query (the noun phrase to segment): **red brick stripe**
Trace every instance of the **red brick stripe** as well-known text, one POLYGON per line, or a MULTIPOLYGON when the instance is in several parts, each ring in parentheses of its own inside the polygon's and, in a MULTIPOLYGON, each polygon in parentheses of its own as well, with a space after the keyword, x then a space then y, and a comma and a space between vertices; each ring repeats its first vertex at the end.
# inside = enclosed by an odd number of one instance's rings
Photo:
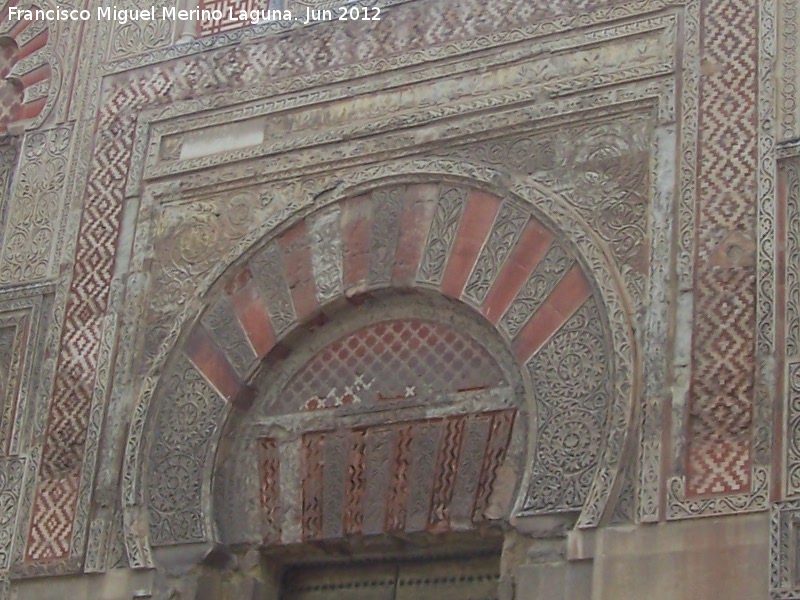
POLYGON ((184 351, 198 369, 221 395, 229 401, 234 401, 242 389, 242 385, 233 367, 225 355, 214 342, 205 327, 198 323, 192 331, 184 347, 184 351))
POLYGON ((474 190, 469 193, 463 217, 459 226, 450 256, 447 263, 441 286, 442 293, 453 298, 460 298, 462 291, 480 253, 482 247, 493 225, 500 203, 500 198, 478 190, 474 190))
POLYGON ((370 194, 346 200, 343 204, 341 219, 343 254, 343 285, 346 296, 350 296, 363 290, 366 285, 369 268, 370 237, 372 226, 372 219, 373 203, 370 194))
POLYGON ((49 30, 46 29, 38 34, 30 41, 21 47, 20 47, 19 51, 15 56, 15 62, 17 63, 37 51, 45 47, 48 41, 49 35, 49 30))
POLYGON ((255 283, 250 277, 247 271, 248 279, 244 285, 230 295, 234 311, 249 341, 259 358, 263 359, 266 355, 275 345, 275 335, 266 306, 260 297, 255 283))
POLYGON ((552 234, 542 225, 538 221, 531 220, 526 226, 519 240, 502 269, 498 275, 481 308, 481 312, 492 324, 496 325, 524 286, 526 282, 548 250, 553 238, 552 234))
POLYGON ((400 230, 392 280, 393 285, 401 287, 411 286, 414 282, 422 257, 433 213, 440 191, 439 186, 432 184, 420 184, 408 186, 404 200, 405 205, 400 216, 400 230))
POLYGON ((551 294, 518 334, 513 343, 513 351, 520 364, 525 364, 530 358, 569 318, 585 301, 591 293, 590 287, 581 269, 576 264, 565 275, 551 294))

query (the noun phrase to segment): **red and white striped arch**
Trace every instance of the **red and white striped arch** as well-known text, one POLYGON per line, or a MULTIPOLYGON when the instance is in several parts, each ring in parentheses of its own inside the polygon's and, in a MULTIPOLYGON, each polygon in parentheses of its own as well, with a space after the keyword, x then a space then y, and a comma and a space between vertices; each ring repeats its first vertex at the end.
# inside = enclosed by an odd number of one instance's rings
POLYGON ((39 123, 46 113, 46 109, 53 99, 54 65, 48 48, 51 32, 46 22, 42 20, 11 19, 9 9, 15 7, 21 10, 36 10, 40 6, 17 0, 8 0, 0 10, 0 93, 0 134, 17 129, 35 125, 39 123))
POLYGON ((200 319, 185 342, 185 353, 224 397, 234 400, 246 384, 246 376, 253 366, 269 354, 285 333, 317 319, 328 303, 340 297, 352 298, 372 290, 388 288, 434 288, 444 295, 472 306, 507 338, 520 365, 524 364, 592 294, 592 288, 582 266, 573 258, 564 263, 563 271, 553 273, 554 285, 540 304, 517 302, 543 258, 559 242, 545 225, 507 200, 479 190, 445 185, 418 184, 387 190, 378 190, 350 199, 305 219, 272 241, 260 254, 239 269, 215 310, 229 313, 230 319, 217 319, 237 323, 253 351, 248 364, 227 355, 215 333, 200 319), (272 307, 267 298, 279 296, 288 300, 291 316, 287 321, 285 308, 272 307), (518 213, 517 218, 502 218, 512 211, 518 213), (276 280, 284 289, 274 290, 276 280))
MULTIPOLYGON (((589 228, 561 201, 544 191, 520 184, 505 192, 489 181, 481 184, 431 174, 424 179, 435 182, 376 186, 365 181, 308 215, 276 229, 256 250, 226 269, 217 281, 205 311, 184 330, 165 371, 159 370, 161 382, 182 382, 185 368, 199 376, 230 406, 248 407, 252 396, 253 377, 262 361, 286 354, 288 336, 305 328, 315 328, 348 301, 357 304, 373 291, 425 289, 470 307, 476 316, 495 328, 519 366, 525 367, 570 322, 591 305, 608 324, 608 353, 611 396, 603 421, 607 423, 594 480, 585 498, 579 526, 596 527, 611 504, 629 428, 636 387, 635 348, 622 280, 589 228)), ((160 422, 158 407, 173 401, 165 396, 180 392, 180 384, 155 388, 153 402, 145 411, 153 416, 149 432, 170 425, 160 422)), ((128 465, 142 465, 150 486, 165 478, 158 474, 160 457, 144 455, 139 458, 129 455, 128 465)), ((205 490, 195 513, 206 536, 213 530, 211 498, 205 490)), ((214 428, 209 447, 216 448, 225 417, 214 428)), ((207 462, 202 489, 207 490, 213 465, 207 462)))

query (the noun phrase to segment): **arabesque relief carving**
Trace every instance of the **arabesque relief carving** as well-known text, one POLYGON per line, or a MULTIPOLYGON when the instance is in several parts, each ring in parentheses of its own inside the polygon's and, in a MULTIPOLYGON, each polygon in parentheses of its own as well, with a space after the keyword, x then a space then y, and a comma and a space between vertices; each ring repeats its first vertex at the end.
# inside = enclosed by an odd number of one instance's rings
MULTIPOLYGON (((335 539, 366 532, 442 530, 519 515, 578 514, 578 528, 593 529, 613 519, 660 520, 764 510, 772 497, 796 492, 795 407, 794 201, 788 205, 786 286, 776 274, 777 227, 772 133, 796 130, 792 85, 797 19, 795 1, 723 5, 743 18, 717 23, 706 0, 645 0, 557 3, 504 0, 490 10, 479 0, 384 2, 387 17, 365 33, 357 24, 264 25, 191 40, 193 33, 172 22, 135 23, 107 28, 32 24, 16 42, 22 47, 47 30, 48 42, 15 67, 22 76, 48 64, 52 73, 24 90, 41 107, 3 169, 2 238, 0 285, 14 291, 43 281, 56 287, 53 314, 41 319, 43 349, 23 412, 16 406, 12 332, 0 303, 0 439, 8 488, 19 513, 0 523, 0 578, 102 571, 112 566, 154 567, 151 548, 216 541, 215 526, 248 545, 335 539), (339 308, 392 291, 450 299, 487 327, 526 377, 500 393, 457 390, 478 415, 412 412, 421 392, 413 384, 391 399, 412 416, 389 427, 367 421, 347 432, 325 429, 326 411, 359 411, 376 384, 356 377, 310 398, 303 416, 315 425, 288 440, 266 426, 250 434, 248 473, 225 484, 249 490, 242 522, 255 525, 256 541, 217 510, 211 479, 223 424, 248 412, 262 362, 289 360, 304 330, 329 326, 339 308), (782 340, 774 299, 786 289, 785 440, 784 473, 772 473, 774 358, 782 340), (706 384, 711 363, 746 374, 747 380, 717 406, 706 384), (720 151, 724 127, 712 121, 735 91, 742 145, 720 151), (709 462, 706 441, 732 445, 737 472, 709 462), (731 289, 744 304, 733 321, 717 320, 731 289), (65 76, 63 60, 79 47, 81 56, 101 57, 65 76), (536 439, 527 465, 514 432, 523 424, 536 439), (735 331, 746 344, 711 352, 708 344, 735 331), (706 56, 742 73, 744 83, 727 81, 706 56), (228 127, 248 133, 232 145, 214 138, 228 127), (747 256, 725 266, 711 262, 742 250, 747 256), (743 167, 728 181, 725 169, 733 155, 743 167), (730 408, 741 418, 720 424, 716 415, 730 408), (679 390, 676 372, 695 384, 679 390), (722 39, 738 41, 726 56, 722 39)), ((329 2, 302 0, 296 6, 326 7, 329 2)))
POLYGON ((60 127, 52 130, 40 131, 28 136, 21 149, 23 163, 14 184, 5 227, 3 251, 0 257, 0 284, 21 283, 44 279, 51 273, 54 246, 58 237, 59 219, 64 204, 70 145, 72 134, 70 128, 60 127))
MULTIPOLYGON (((496 325, 512 309, 518 326, 505 353, 513 352, 517 361, 527 361, 533 377, 530 399, 541 416, 552 406, 554 419, 542 421, 537 435, 545 440, 535 458, 552 471, 566 454, 578 459, 568 490, 548 501, 549 480, 533 474, 523 499, 500 512, 491 499, 496 470, 503 464, 510 427, 522 419, 508 412, 510 399, 496 400, 478 395, 468 401, 495 416, 470 427, 464 419, 432 421, 417 413, 412 426, 401 421, 394 428, 367 421, 350 433, 311 429, 300 437, 271 434, 269 420, 249 428, 230 463, 239 471, 220 476, 216 517, 229 542, 259 543, 265 539, 285 543, 341 536, 346 531, 376 534, 388 527, 433 529, 465 526, 488 510, 496 519, 516 508, 526 514, 581 510, 597 487, 595 474, 601 459, 612 402, 607 391, 597 387, 613 372, 601 313, 572 250, 568 250, 517 201, 450 184, 419 184, 378 188, 319 211, 268 240, 225 280, 231 282, 190 334, 183 352, 195 366, 182 368, 202 373, 218 397, 236 401, 248 385, 239 357, 243 350, 267 357, 285 326, 272 327, 272 318, 288 312, 271 310, 265 301, 276 298, 293 306, 294 328, 325 309, 330 271, 355 280, 355 289, 386 289, 411 260, 420 285, 439 287, 445 295, 470 301, 496 325), (547 348, 567 349, 594 374, 590 381, 561 380, 561 386, 538 379, 551 370, 547 348), (442 456, 455 455, 455 462, 422 464, 411 451, 423 442, 418 427, 439 440, 442 456), (537 332, 554 305, 573 318, 549 323, 556 333, 552 346, 543 346, 537 332), (237 312, 242 329, 215 331, 220 307, 237 312), (526 282, 542 281, 538 303, 520 304, 507 290, 525 294, 526 282), (343 466, 359 455, 366 463, 366 488, 343 477, 345 472, 358 473, 358 466, 343 466), (427 234, 409 238, 410 228, 422 225, 407 214, 427 215, 427 234), (385 492, 387 498, 380 516, 361 512, 385 492), (465 512, 457 494, 475 494, 482 500, 465 512), (261 273, 285 291, 263 295, 261 273), (380 475, 369 464, 386 465, 392 455, 398 470, 380 475), (487 269, 484 248, 505 244, 487 269), (360 228, 346 228, 355 214, 372 216, 360 228), (335 239, 338 250, 319 260, 319 250, 335 239), (427 473, 432 479, 418 490, 412 473, 427 473), (472 235, 481 235, 489 244, 470 250, 472 235), (449 241, 429 233, 446 225, 451 234, 449 241), (484 454, 483 467, 475 471, 468 457, 484 454), (474 281, 485 280, 481 301, 476 300, 474 281), (432 513, 424 515, 425 497, 432 498, 432 513), (328 231, 324 239, 314 233, 321 222, 328 231), (457 199, 458 212, 448 215, 451 199, 457 199), (589 445, 576 450, 572 441, 581 438, 589 445), (351 249, 369 248, 367 260, 351 249), (267 274, 263 269, 265 255, 274 268, 267 274), (466 264, 451 259, 472 252, 466 264), (521 259, 531 263, 520 272, 516 266, 521 259), (533 367, 538 359, 548 363, 541 370, 533 367), (266 327, 273 337, 265 341, 261 333, 266 327), (373 203, 374 210, 364 210, 365 198, 373 203), (252 538, 255 531, 264 532, 261 540, 252 538), (567 259, 552 263, 556 254, 567 259)), ((393 390, 384 389, 388 380, 404 372, 399 366, 380 377, 357 369, 352 380, 345 378, 313 390, 314 377, 330 377, 336 362, 324 361, 284 389, 273 374, 269 385, 282 390, 269 407, 287 415, 280 429, 293 431, 292 409, 320 424, 344 409, 349 420, 371 415, 369 398, 385 399, 410 412, 418 398, 431 393, 412 381, 393 390), (302 401, 294 409, 282 405, 298 394, 302 401)), ((203 489, 211 467, 181 465, 179 471, 193 474, 195 481, 183 479, 180 491, 163 487, 175 480, 151 453, 147 460, 150 481, 157 484, 155 512, 160 513, 163 507, 189 504, 194 507, 184 525, 166 533, 151 524, 151 543, 158 546, 194 539, 209 540, 198 511, 213 501, 203 489)), ((467 347, 459 341, 458 350, 437 349, 447 363, 433 372, 443 371, 467 347)), ((172 409, 159 415, 157 427, 188 427, 179 416, 166 419, 172 409)), ((427 343, 432 343, 428 326, 414 333, 427 343)), ((474 383, 464 383, 464 393, 478 394, 474 383)), ((174 392, 163 383, 162 403, 174 392)), ((515 466, 519 486, 526 472, 515 466)), ((558 363, 573 365, 575 361, 552 358, 558 363)), ((606 510, 599 504, 593 517, 606 510)), ((441 382, 458 381, 444 375, 441 382)))

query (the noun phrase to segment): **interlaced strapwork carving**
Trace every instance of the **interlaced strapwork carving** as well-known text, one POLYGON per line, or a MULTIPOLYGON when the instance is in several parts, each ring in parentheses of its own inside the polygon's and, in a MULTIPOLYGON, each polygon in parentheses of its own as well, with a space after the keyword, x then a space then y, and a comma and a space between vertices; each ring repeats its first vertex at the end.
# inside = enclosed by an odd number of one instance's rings
POLYGON ((200 10, 215 11, 220 11, 222 15, 222 19, 203 19, 198 24, 198 30, 200 35, 209 35, 217 33, 235 30, 248 25, 249 21, 239 20, 238 15, 242 11, 265 10, 269 8, 269 0, 201 0, 200 5, 200 10))
POLYGON ((219 427, 220 419, 225 409, 225 403, 196 371, 183 361, 183 370, 168 380, 163 393, 171 400, 159 414, 154 438, 153 461, 147 492, 148 502, 152 510, 150 514, 150 536, 154 544, 169 544, 203 540, 206 530, 201 502, 201 488, 204 459, 210 443, 209 433, 219 427))
POLYGON ((389 399, 411 398, 427 394, 444 393, 487 388, 504 384, 504 378, 494 359, 476 341, 440 324, 422 320, 410 319, 387 321, 371 325, 354 332, 323 349, 309 364, 296 374, 285 390, 283 397, 306 410, 329 408, 389 399))

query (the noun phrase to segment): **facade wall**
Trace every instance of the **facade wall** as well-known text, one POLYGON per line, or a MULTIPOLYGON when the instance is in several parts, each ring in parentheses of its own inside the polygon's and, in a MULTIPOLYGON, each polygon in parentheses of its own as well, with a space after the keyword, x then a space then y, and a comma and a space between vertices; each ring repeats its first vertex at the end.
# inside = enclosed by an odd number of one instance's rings
MULTIPOLYGON (((19 20, 1 12, 0 277, 0 598, 276 597, 282 563, 348 552, 367 557, 390 551, 362 540, 425 539, 425 553, 442 544, 466 551, 494 531, 501 539, 500 598, 800 598, 796 549, 800 308, 800 181, 796 0, 646 0, 583 2, 412 0, 359 4, 359 20, 304 23, 308 10, 334 9, 333 3, 287 0, 269 8, 300 17, 254 25, 221 19, 19 20), (426 374, 354 333, 388 320, 414 322, 416 352, 452 353, 442 365, 477 360, 474 374, 426 374), (332 393, 288 383, 323 369, 338 338, 363 344, 356 373, 318 378, 332 393), (423 322, 445 339, 449 328, 472 339, 436 346, 423 322), (387 494, 370 491, 383 480, 387 494)), ((258 2, 200 2, 256 10, 258 2)))

